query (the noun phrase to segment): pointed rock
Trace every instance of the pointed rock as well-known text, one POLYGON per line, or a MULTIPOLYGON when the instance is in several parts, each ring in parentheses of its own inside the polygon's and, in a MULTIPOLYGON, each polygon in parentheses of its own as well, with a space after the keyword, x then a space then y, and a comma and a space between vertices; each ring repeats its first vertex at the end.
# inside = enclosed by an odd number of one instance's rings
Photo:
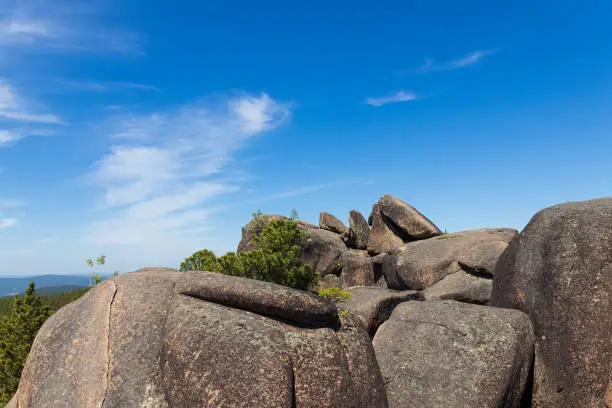
POLYGON ((337 218, 331 214, 326 212, 320 212, 319 223, 320 228, 333 232, 340 234, 347 232, 348 228, 337 218))
POLYGON ((367 246, 370 233, 370 229, 366 220, 363 215, 359 212, 355 210, 351 210, 349 214, 349 233, 351 237, 351 242, 355 249, 360 249, 362 250, 367 249, 367 246))
POLYGON ((398 246, 403 244, 405 242, 397 235, 396 235, 386 223, 380 210, 380 203, 374 204, 372 212, 370 216, 372 228, 369 237, 367 247, 368 253, 375 255, 391 251, 398 246))
POLYGON ((380 205, 380 209, 383 216, 387 218, 396 226, 399 231, 399 236, 406 242, 429 238, 442 234, 439 228, 417 210, 400 199, 387 194, 381 196, 380 205))

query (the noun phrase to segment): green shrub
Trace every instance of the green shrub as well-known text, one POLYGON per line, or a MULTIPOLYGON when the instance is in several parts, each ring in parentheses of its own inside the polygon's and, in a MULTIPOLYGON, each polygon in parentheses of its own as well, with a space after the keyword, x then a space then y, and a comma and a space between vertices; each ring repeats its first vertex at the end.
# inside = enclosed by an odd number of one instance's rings
MULTIPOLYGON (((254 235, 254 243, 256 250, 237 253, 230 252, 216 259, 211 251, 205 250, 200 251, 185 260, 181 265, 180 270, 205 270, 223 273, 227 275, 243 277, 275 283, 303 290, 313 287, 318 282, 318 275, 310 265, 303 265, 300 261, 302 248, 305 237, 304 232, 300 230, 295 219, 272 220, 261 229, 261 235, 254 235), (197 262, 205 262, 209 267, 187 269, 197 262)), ((255 219, 261 218, 261 213, 257 212, 253 215, 255 219)), ((297 214, 293 212, 292 217, 297 219, 297 214)))
POLYGON ((334 287, 332 288, 328 288, 320 289, 318 293, 320 297, 321 296, 336 302, 352 299, 352 293, 345 291, 338 287, 334 287))
POLYGON ((216 256, 211 250, 204 249, 195 253, 191 256, 185 259, 185 261, 180 264, 179 270, 183 272, 190 271, 198 271, 219 272, 221 268, 218 261, 216 256))

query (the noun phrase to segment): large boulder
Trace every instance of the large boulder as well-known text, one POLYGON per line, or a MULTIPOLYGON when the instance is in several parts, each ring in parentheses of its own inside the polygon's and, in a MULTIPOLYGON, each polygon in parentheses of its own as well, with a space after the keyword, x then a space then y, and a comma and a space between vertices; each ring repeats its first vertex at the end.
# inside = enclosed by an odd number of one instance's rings
POLYGON ((384 194, 379 202, 382 215, 397 227, 400 236, 405 242, 429 238, 442 234, 439 228, 417 210, 403 201, 390 195, 384 194))
POLYGON ((358 286, 364 286, 373 285, 375 281, 373 266, 366 251, 356 250, 348 250, 342 254, 341 259, 342 271, 340 277, 340 283, 343 288, 358 286))
POLYGON ((351 295, 349 299, 340 301, 337 305, 340 310, 349 310, 360 318, 366 327, 369 334, 373 337, 380 325, 387 320, 396 306, 401 303, 411 300, 423 300, 423 295, 417 291, 396 291, 374 286, 367 287, 354 287, 347 290, 351 295))
POLYGON ((529 318, 521 311, 448 301, 432 302, 405 302, 397 306, 388 320, 380 326, 373 340, 374 347, 386 387, 389 407, 448 408, 476 407, 481 408, 516 408, 529 405, 521 405, 524 392, 527 388, 533 352, 533 334, 529 318))
POLYGON ((260 235, 265 226, 272 221, 277 220, 287 220, 288 218, 281 215, 260 215, 255 217, 247 224, 242 229, 242 237, 237 248, 237 252, 248 252, 256 249, 254 237, 260 235))
POLYGON ((367 250, 370 254, 375 255, 383 253, 388 253, 398 246, 403 244, 404 242, 391 228, 391 226, 386 223, 380 210, 380 203, 375 203, 369 218, 369 222, 372 226, 368 239, 367 250))
POLYGON ((320 228, 333 232, 340 234, 347 232, 348 228, 337 218, 331 214, 327 212, 320 212, 319 223, 320 228))
POLYGON ((63 407, 290 407, 386 407, 386 402, 381 377, 366 331, 357 318, 345 316, 339 322, 337 309, 331 302, 310 294, 267 283, 203 272, 181 273, 169 271, 150 271, 125 274, 97 285, 80 299, 61 309, 44 324, 37 336, 23 371, 19 389, 12 402, 12 408, 63 407))
POLYGON ((612 398, 612 198, 568 203, 547 208, 536 214, 498 260, 490 305, 520 309, 527 313, 533 322, 536 336, 533 408, 567 407, 578 408, 603 408, 607 388, 608 398, 612 398))
POLYGON ((341 274, 341 269, 340 258, 343 253, 348 250, 338 234, 322 229, 307 229, 305 232, 305 239, 303 245, 301 259, 302 263, 311 265, 313 269, 321 275, 325 275, 331 273, 337 275, 341 274))
POLYGON ((482 304, 488 304, 490 299, 492 288, 492 280, 475 276, 461 270, 445 277, 422 292, 425 299, 429 301, 450 299, 469 303, 482 304))
POLYGON ((351 242, 355 249, 360 249, 362 250, 367 249, 367 246, 370 233, 370 229, 366 220, 363 215, 359 212, 355 210, 351 210, 349 213, 349 233, 351 242))
POLYGON ((442 235, 424 240, 407 243, 396 248, 384 258, 383 271, 390 288, 420 290, 424 289, 439 281, 446 276, 459 271, 465 263, 469 261, 469 266, 480 275, 492 277, 494 264, 490 259, 496 258, 501 254, 501 250, 518 234, 514 229, 499 228, 501 229, 480 229, 442 235))

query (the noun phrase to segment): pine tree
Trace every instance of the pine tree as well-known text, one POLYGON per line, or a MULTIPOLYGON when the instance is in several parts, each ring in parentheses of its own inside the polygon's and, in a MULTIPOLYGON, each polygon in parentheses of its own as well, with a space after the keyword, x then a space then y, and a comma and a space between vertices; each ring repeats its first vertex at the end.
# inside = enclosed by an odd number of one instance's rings
POLYGON ((44 305, 35 290, 35 283, 31 282, 23 298, 16 294, 10 318, 0 319, 0 406, 6 405, 17 389, 23 368, 32 344, 38 331, 50 314, 48 307, 44 305))

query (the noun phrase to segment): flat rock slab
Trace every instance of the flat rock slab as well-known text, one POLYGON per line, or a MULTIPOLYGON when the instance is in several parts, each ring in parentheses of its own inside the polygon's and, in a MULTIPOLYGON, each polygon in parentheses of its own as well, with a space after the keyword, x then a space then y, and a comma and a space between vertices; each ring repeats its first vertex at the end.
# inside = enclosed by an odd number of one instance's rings
POLYGON ((464 408, 468 407, 489 408, 516 408, 521 406, 521 400, 527 384, 533 353, 533 335, 530 321, 524 313, 515 310, 495 308, 452 301, 424 302, 409 301, 398 305, 387 322, 383 323, 374 337, 373 344, 386 386, 389 407, 434 408, 464 408))
POLYGON ((490 300, 493 280, 474 276, 461 270, 443 278, 443 279, 426 289, 422 293, 426 301, 441 300, 455 300, 463 302, 479 304, 488 304, 490 300))
POLYGON ((368 335, 358 317, 345 315, 337 327, 309 326, 287 319, 282 307, 305 316, 300 310, 311 307, 324 321, 333 309, 328 302, 320 303, 308 295, 304 297, 290 289, 255 281, 250 284, 240 279, 207 273, 183 273, 165 270, 150 270, 120 275, 97 285, 81 298, 58 311, 44 324, 36 338, 23 372, 19 389, 12 402, 12 408, 97 407, 103 408, 122 407, 324 407, 363 408, 387 406, 382 379, 368 335), (279 306, 271 309, 267 302, 279 302, 279 306), (290 298, 298 302, 293 305, 287 303, 290 298))
POLYGON ((412 242, 397 247, 383 260, 383 272, 390 288, 400 289, 423 290, 445 277, 462 269, 461 260, 467 260, 480 274, 491 277, 495 273, 492 269, 496 263, 490 260, 499 256, 501 247, 507 245, 518 233, 512 229, 502 228, 498 229, 482 229, 465 231, 442 235, 424 240, 412 242), (492 245, 492 243, 500 243, 500 245, 492 245))
POLYGON ((519 309, 527 313, 535 324, 536 344, 533 408, 569 407, 574 408, 601 408, 607 397, 609 405, 612 398, 612 199, 606 198, 582 202, 567 203, 547 208, 537 213, 499 259, 493 286, 491 305, 519 309))
POLYGON ((265 316, 282 318, 288 321, 308 325, 334 327, 339 323, 337 309, 334 303, 326 299, 316 295, 284 286, 251 279, 230 276, 216 273, 194 272, 187 272, 185 276, 176 286, 176 291, 181 294, 202 300, 235 308, 254 312, 265 316))
POLYGON ((401 303, 411 300, 423 300, 422 293, 415 291, 397 291, 375 286, 368 287, 356 287, 346 290, 353 296, 349 299, 338 303, 338 308, 342 310, 348 310, 357 315, 363 322, 370 336, 374 336, 379 326, 387 320, 396 306, 401 303))

